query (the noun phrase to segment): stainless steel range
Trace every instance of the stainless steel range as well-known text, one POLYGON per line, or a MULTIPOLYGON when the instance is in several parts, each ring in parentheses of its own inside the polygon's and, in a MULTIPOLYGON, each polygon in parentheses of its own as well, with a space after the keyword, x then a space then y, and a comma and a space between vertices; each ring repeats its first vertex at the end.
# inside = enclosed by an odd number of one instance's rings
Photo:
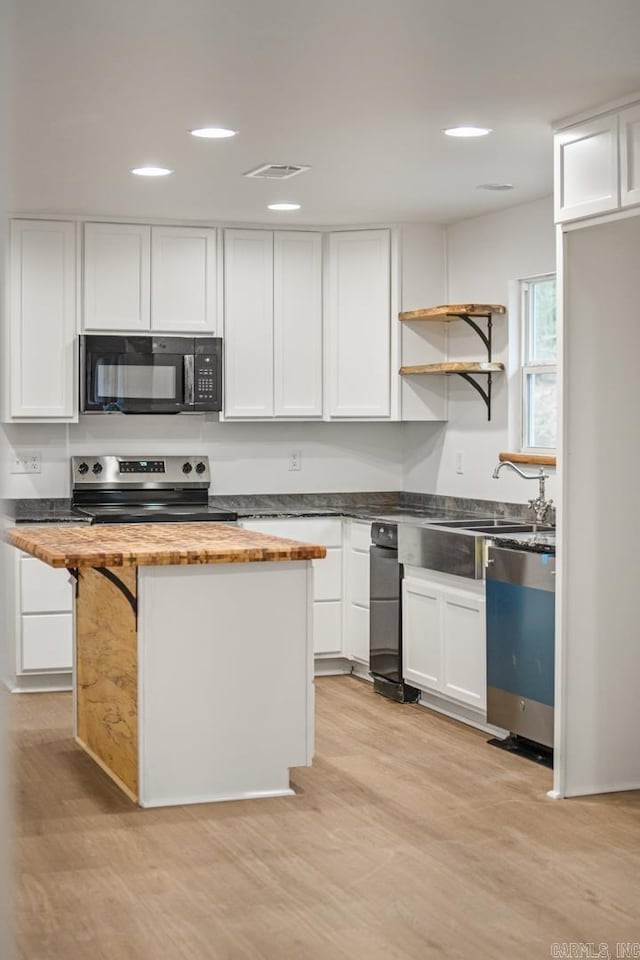
POLYGON ((89 517, 92 523, 199 522, 235 522, 238 514, 209 506, 210 470, 208 458, 203 456, 166 456, 144 457, 110 455, 75 457, 71 460, 72 480, 72 510, 84 518, 89 517))

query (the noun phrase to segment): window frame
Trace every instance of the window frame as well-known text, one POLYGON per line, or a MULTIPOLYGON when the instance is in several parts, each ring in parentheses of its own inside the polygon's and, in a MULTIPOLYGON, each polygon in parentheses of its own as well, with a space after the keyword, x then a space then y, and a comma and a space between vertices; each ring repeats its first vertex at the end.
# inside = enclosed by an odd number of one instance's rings
MULTIPOLYGON (((556 375, 556 391, 558 380, 558 367, 557 354, 555 363, 530 360, 531 330, 530 292, 532 285, 545 281, 555 280, 557 293, 557 276, 555 272, 551 272, 520 279, 520 290, 521 320, 520 326, 521 342, 520 358, 521 402, 521 452, 530 454, 554 456, 557 451, 557 445, 553 447, 537 447, 529 445, 529 404, 528 389, 529 377, 533 374, 541 374, 550 373, 556 375)), ((557 296, 556 298, 556 319, 557 317, 557 296)))

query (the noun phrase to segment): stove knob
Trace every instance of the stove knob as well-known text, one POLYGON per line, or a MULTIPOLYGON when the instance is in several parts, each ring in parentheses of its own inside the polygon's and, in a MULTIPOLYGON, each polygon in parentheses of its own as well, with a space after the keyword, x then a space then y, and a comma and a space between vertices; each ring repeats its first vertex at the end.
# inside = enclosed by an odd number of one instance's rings
POLYGON ((89 468, 88 464, 86 462, 82 462, 78 467, 78 472, 82 475, 86 474, 88 472, 89 468))
POLYGON ((196 466, 195 470, 197 474, 201 474, 205 472, 206 468, 205 464, 203 462, 199 462, 196 466))
POLYGON ((185 462, 182 467, 182 471, 184 474, 188 474, 192 471, 192 467, 191 463, 187 462, 185 462))
POLYGON ((93 466, 92 471, 95 475, 99 475, 101 473, 103 469, 102 465, 98 462, 95 462, 93 466))

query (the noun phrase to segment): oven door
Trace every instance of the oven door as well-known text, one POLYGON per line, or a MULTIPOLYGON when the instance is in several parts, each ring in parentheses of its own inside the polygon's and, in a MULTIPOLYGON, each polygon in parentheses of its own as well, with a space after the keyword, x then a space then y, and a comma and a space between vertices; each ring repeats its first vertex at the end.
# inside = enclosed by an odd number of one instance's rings
POLYGON ((121 337, 82 336, 81 341, 81 412, 117 412, 127 414, 174 414, 194 410, 194 341, 186 338, 121 337))

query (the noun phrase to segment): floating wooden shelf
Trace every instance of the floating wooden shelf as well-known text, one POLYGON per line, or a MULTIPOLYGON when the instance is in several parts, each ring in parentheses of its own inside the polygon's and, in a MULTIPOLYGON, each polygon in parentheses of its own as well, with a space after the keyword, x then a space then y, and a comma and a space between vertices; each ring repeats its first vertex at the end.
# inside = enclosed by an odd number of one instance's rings
POLYGON ((462 361, 458 362, 449 362, 421 365, 413 365, 401 367, 399 373, 404 376, 408 375, 425 374, 443 374, 450 375, 455 374, 488 373, 499 372, 505 369, 504 364, 500 362, 473 362, 462 361))
POLYGON ((449 322, 456 319, 465 322, 479 337, 487 350, 487 362, 460 361, 421 365, 402 366, 399 372, 404 376, 418 374, 457 374, 467 381, 481 396, 487 408, 487 420, 491 418, 492 373, 504 371, 504 364, 492 362, 492 314, 505 314, 506 306, 499 304, 481 304, 470 303, 443 305, 399 313, 400 321, 442 321, 449 322), (487 374, 486 389, 470 374, 487 374), (486 319, 487 323, 486 334, 473 317, 486 319))
POLYGON ((485 317, 495 314, 500 315, 506 313, 506 306, 498 304, 451 304, 410 311, 400 312, 399 321, 428 321, 449 322, 466 317, 474 316, 485 317))
POLYGON ((516 463, 522 463, 538 465, 545 465, 556 466, 556 456, 554 455, 523 453, 500 452, 499 457, 500 462, 509 461, 516 463))

